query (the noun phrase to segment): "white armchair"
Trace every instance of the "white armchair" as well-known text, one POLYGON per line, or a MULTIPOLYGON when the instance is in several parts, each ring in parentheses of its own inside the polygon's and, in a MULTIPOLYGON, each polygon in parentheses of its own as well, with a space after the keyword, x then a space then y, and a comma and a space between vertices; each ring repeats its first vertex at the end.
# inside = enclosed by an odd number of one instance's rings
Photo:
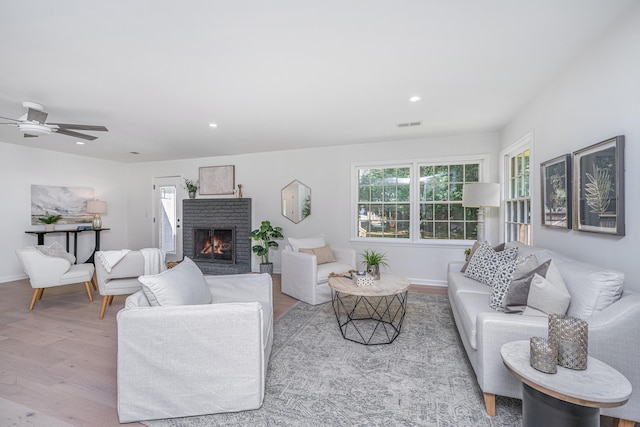
POLYGON ((315 305, 331 301, 331 290, 328 284, 329 273, 343 273, 356 268, 356 253, 354 249, 325 247, 326 243, 322 235, 314 238, 304 239, 289 239, 291 245, 284 248, 281 257, 281 282, 282 292, 308 304, 315 305), (333 259, 329 258, 329 262, 321 262, 328 260, 322 253, 329 249, 333 259), (318 257, 324 258, 319 264, 318 257))
MULTIPOLYGON (((211 304, 151 306, 144 289, 128 297, 124 309, 117 314, 118 338, 117 385, 118 389, 117 400, 120 423, 257 409, 261 406, 264 398, 266 373, 273 340, 272 280, 268 274, 239 274, 226 276, 203 276, 212 298, 211 304)), ((176 267, 158 275, 164 278, 175 273, 176 267)), ((176 275, 180 281, 186 276, 176 275)))
POLYGON ((42 298, 45 288, 60 286, 78 283, 84 283, 89 301, 93 301, 90 285, 91 281, 95 287, 95 283, 93 278, 94 272, 94 266, 91 264, 74 264, 75 258, 63 250, 57 252, 57 256, 44 255, 43 250, 50 249, 55 249, 54 245, 40 249, 29 247, 16 250, 16 254, 25 272, 29 276, 30 284, 34 290, 29 308, 31 311, 35 305, 36 301, 42 298))

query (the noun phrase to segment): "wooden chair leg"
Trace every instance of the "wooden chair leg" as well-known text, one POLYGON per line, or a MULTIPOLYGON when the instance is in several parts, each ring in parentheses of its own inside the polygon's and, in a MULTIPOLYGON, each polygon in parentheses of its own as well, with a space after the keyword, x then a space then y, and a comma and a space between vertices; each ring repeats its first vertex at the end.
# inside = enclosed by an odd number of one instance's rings
POLYGON ((95 276, 95 273, 91 278, 91 282, 94 290, 97 290, 97 284, 95 276))
POLYGON ((109 298, 109 305, 113 305, 112 304, 114 298, 114 295, 111 295, 109 298))
POLYGON ((31 301, 29 306, 29 310, 31 311, 35 305, 36 301, 41 289, 34 289, 31 301))
MULTIPOLYGON (((107 302, 109 298, 109 296, 105 295, 102 302, 101 309, 99 317, 100 320, 102 320, 104 316, 104 314, 106 310, 107 302)), ((113 298, 113 296, 110 297, 113 298)))
POLYGON ((496 398, 495 394, 485 393, 483 393, 486 410, 487 414, 490 416, 495 416, 496 414, 496 398))
POLYGON ((612 427, 634 427, 636 423, 633 421, 616 418, 613 418, 612 427))
POLYGON ((38 296, 38 300, 42 299, 43 294, 45 289, 44 288, 40 288, 39 291, 38 296))
POLYGON ((92 293, 91 292, 90 285, 88 281, 85 281, 85 286, 90 303, 91 302, 93 301, 92 293))

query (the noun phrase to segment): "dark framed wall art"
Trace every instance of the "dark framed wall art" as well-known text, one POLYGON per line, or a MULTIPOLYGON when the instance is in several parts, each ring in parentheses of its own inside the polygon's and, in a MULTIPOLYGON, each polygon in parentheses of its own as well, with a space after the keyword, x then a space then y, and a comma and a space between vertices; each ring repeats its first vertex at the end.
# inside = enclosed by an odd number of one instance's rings
POLYGON ((577 230, 623 236, 625 235, 624 194, 624 136, 616 136, 573 153, 574 177, 574 221, 573 228, 577 230))
POLYGON ((564 229, 571 229, 572 223, 571 155, 567 154, 541 163, 541 183, 542 205, 542 226, 564 229))

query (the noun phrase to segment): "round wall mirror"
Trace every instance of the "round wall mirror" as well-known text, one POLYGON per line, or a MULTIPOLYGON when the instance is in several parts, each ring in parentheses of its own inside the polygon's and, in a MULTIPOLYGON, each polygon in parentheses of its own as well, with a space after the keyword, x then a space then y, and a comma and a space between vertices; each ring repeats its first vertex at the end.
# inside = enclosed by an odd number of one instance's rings
POLYGON ((296 179, 282 189, 281 196, 281 201, 282 215, 297 224, 311 214, 311 189, 296 179))

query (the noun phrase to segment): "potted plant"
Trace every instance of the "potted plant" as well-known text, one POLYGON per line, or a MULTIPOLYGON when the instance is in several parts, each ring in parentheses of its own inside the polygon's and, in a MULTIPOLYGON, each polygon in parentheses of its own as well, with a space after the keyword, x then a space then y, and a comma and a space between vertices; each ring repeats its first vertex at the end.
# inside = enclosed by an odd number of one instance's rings
POLYGON ((198 185, 195 181, 185 178, 184 179, 186 188, 189 194, 189 198, 194 199, 196 196, 196 192, 198 189, 198 185))
POLYGON ((60 215, 53 215, 48 213, 50 212, 46 211, 45 212, 45 216, 41 217, 38 218, 38 221, 44 224, 45 224, 45 231, 54 231, 55 229, 55 224, 63 217, 60 215))
POLYGON ((251 238, 259 242, 259 244, 252 246, 252 251, 257 255, 261 257, 260 272, 272 274, 273 270, 273 264, 269 260, 269 252, 270 248, 276 248, 280 245, 272 239, 278 239, 283 238, 281 227, 273 227, 270 223, 270 221, 262 221, 260 228, 253 230, 250 235, 251 238))
POLYGON ((380 280, 380 266, 388 266, 386 259, 386 254, 372 250, 365 250, 361 255, 363 259, 363 264, 366 264, 367 268, 367 273, 375 278, 373 280, 380 280))

